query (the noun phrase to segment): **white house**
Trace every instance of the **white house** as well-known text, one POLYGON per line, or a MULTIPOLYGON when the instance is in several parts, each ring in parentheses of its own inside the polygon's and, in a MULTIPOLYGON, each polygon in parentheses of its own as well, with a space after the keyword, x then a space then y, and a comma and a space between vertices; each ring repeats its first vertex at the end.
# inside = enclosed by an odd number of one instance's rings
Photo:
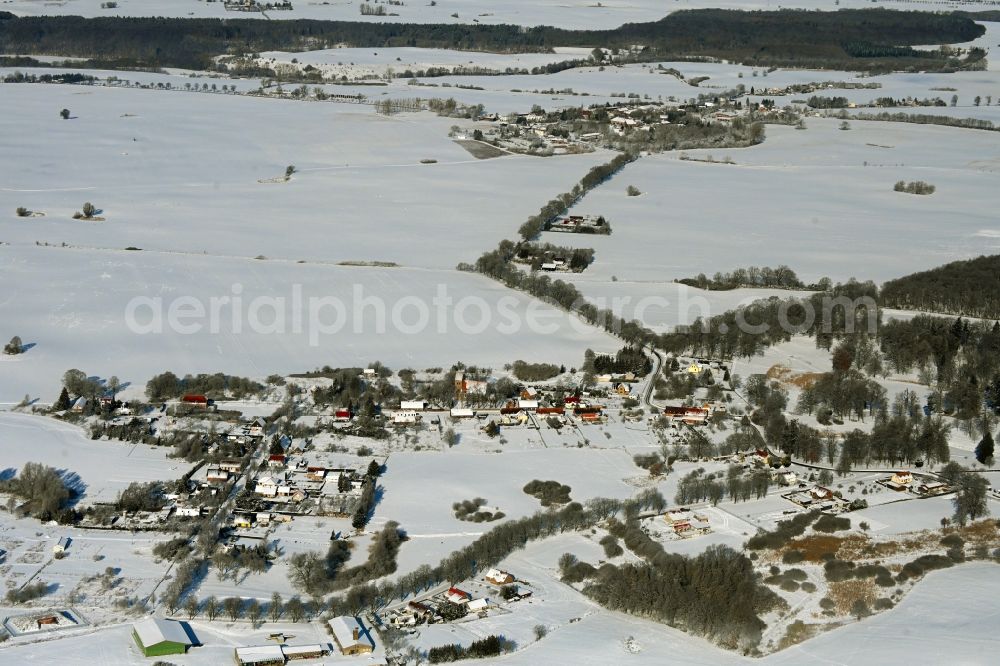
POLYGON ((515 579, 513 575, 505 571, 497 569, 490 569, 486 574, 485 578, 489 582, 496 585, 501 585, 513 583, 515 579))
POLYGON ((421 415, 414 411, 398 411, 393 414, 392 421, 395 424, 403 425, 410 424, 417 424, 421 419, 421 415))
POLYGON ((271 476, 266 476, 256 480, 255 492, 259 495, 267 497, 274 497, 277 493, 278 484, 276 482, 271 476))
POLYGON ((405 400, 400 402, 400 409, 406 411, 406 410, 413 411, 421 411, 425 410, 427 405, 426 401, 420 400, 405 400))

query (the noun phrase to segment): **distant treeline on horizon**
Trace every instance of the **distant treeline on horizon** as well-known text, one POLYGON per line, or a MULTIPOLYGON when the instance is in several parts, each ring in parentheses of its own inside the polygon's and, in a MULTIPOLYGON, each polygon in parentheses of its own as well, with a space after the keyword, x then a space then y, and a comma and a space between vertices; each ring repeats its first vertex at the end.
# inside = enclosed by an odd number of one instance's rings
POLYGON ((273 50, 313 50, 346 44, 358 47, 414 47, 507 52, 546 52, 556 47, 621 48, 643 45, 649 58, 704 56, 774 66, 850 67, 855 70, 924 69, 957 69, 982 58, 978 50, 965 61, 939 52, 914 50, 913 45, 968 43, 986 31, 973 20, 1000 19, 1000 12, 940 13, 870 9, 824 12, 799 10, 755 11, 704 9, 673 12, 659 21, 627 24, 609 30, 569 30, 547 26, 528 28, 512 25, 382 23, 297 19, 293 20, 47 16, 23 17, 0 11, 0 52, 77 57, 116 61, 121 65, 214 69, 213 57, 225 54, 241 54, 273 50))

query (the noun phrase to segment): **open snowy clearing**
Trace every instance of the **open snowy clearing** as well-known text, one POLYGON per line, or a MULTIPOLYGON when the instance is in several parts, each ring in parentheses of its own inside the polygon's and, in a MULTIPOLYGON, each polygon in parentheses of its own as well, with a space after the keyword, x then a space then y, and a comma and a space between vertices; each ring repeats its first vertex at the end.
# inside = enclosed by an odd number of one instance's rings
POLYGON ((79 504, 85 505, 97 502, 114 502, 118 493, 134 482, 166 481, 178 478, 191 469, 191 464, 181 459, 174 460, 167 457, 169 449, 136 444, 90 440, 80 428, 48 418, 0 411, 0 474, 16 473, 26 462, 38 462, 63 470, 72 487, 79 493, 79 504))
POLYGON ((588 273, 570 276, 571 280, 585 295, 588 300, 600 308, 610 308, 613 313, 629 320, 637 319, 645 326, 655 331, 666 331, 682 325, 690 325, 698 317, 705 319, 758 301, 775 297, 782 299, 808 296, 810 292, 793 290, 744 288, 722 291, 703 290, 672 282, 638 282, 589 280, 588 273))
POLYGON ((19 402, 26 393, 47 403, 55 400, 63 373, 74 366, 105 378, 114 375, 134 385, 123 395, 140 395, 149 377, 167 370, 177 373, 220 372, 255 377, 309 370, 326 364, 336 367, 364 367, 378 359, 392 368, 448 366, 459 360, 494 368, 518 359, 577 365, 587 347, 610 353, 621 346, 617 340, 563 312, 478 275, 450 271, 336 266, 191 255, 24 246, 0 246, 0 269, 14 288, 0 299, 0 315, 7 329, 36 345, 23 355, 0 357, 0 402, 19 402))
POLYGON ((384 486, 384 494, 375 511, 374 528, 387 520, 398 521, 411 539, 400 548, 398 574, 403 574, 429 562, 438 562, 450 553, 466 545, 499 523, 478 523, 462 521, 453 516, 452 503, 484 497, 490 506, 497 506, 510 520, 530 515, 541 509, 538 499, 523 492, 522 487, 532 479, 554 480, 570 486, 572 500, 583 502, 594 497, 628 498, 637 490, 622 480, 639 472, 628 455, 621 451, 584 449, 551 449, 509 452, 502 454, 467 454, 451 450, 440 454, 406 452, 390 455, 380 485, 384 486))
POLYGON ((1000 247, 994 214, 996 153, 1000 145, 1000 133, 920 125, 853 122, 851 131, 840 131, 836 120, 810 119, 804 132, 785 126, 768 126, 765 143, 748 149, 687 151, 695 159, 733 157, 734 165, 679 160, 676 154, 653 155, 633 163, 574 207, 573 213, 606 216, 613 230, 608 237, 546 234, 544 240, 596 249, 596 258, 580 287, 593 280, 666 281, 750 265, 790 265, 805 282, 823 277, 886 280, 954 260, 976 256, 1000 247), (913 196, 892 191, 897 180, 924 180, 938 187, 932 196, 913 196), (635 185, 643 195, 627 197, 626 186, 635 185))
POLYGON ((556 193, 568 190, 592 166, 610 158, 606 152, 550 158, 514 156, 477 161, 447 136, 454 121, 427 113, 380 117, 368 106, 97 87, 17 84, 4 86, 3 96, 17 112, 0 117, 0 130, 8 139, 0 159, 0 171, 11 175, 0 186, 0 240, 120 248, 127 247, 218 255, 330 261, 387 261, 424 267, 453 268, 459 261, 472 261, 501 239, 512 235, 525 218, 556 193), (71 219, 87 200, 100 210, 103 223, 71 219), (13 211, 20 206, 45 213, 45 217, 17 218, 13 211), (74 118, 60 120, 58 109, 69 108, 74 118), (298 171, 286 182, 286 166, 294 165, 298 171))
POLYGON ((311 66, 320 70, 325 78, 346 75, 350 77, 365 76, 379 77, 386 76, 392 71, 397 77, 407 70, 417 71, 431 68, 478 67, 501 71, 509 68, 528 69, 575 58, 587 58, 591 50, 584 48, 557 48, 551 53, 526 53, 504 54, 483 52, 403 47, 385 48, 341 48, 302 52, 267 51, 259 54, 259 61, 272 68, 282 65, 300 69, 311 66))

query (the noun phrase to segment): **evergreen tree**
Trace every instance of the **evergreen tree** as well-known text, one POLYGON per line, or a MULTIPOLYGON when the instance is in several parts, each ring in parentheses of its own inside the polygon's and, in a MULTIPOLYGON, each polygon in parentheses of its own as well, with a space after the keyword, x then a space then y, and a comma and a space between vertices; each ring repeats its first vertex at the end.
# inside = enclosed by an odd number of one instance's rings
POLYGON ((984 436, 975 449, 975 455, 978 462, 985 465, 990 463, 992 461, 994 454, 994 441, 991 432, 987 430, 984 436))
POLYGON ((959 475, 957 480, 958 490, 953 500, 955 511, 954 517, 955 521, 964 526, 967 521, 976 519, 988 513, 986 494, 988 482, 984 476, 971 472, 964 472, 959 475))
POLYGON ((59 396, 53 407, 57 411, 63 411, 69 409, 70 405, 70 399, 68 391, 64 385, 59 396))

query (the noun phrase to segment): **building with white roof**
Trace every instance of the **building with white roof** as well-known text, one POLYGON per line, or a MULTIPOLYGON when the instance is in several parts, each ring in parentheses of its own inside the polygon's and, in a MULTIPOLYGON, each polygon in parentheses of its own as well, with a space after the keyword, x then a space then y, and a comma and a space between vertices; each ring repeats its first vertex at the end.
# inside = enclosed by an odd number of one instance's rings
POLYGON ((340 616, 332 619, 328 622, 338 648, 343 655, 350 655, 370 653, 374 650, 374 643, 369 630, 364 627, 357 618, 350 616, 340 616))
POLYGON ((133 638, 146 657, 176 654, 184 654, 195 642, 182 623, 174 620, 155 618, 150 617, 133 624, 133 638))

